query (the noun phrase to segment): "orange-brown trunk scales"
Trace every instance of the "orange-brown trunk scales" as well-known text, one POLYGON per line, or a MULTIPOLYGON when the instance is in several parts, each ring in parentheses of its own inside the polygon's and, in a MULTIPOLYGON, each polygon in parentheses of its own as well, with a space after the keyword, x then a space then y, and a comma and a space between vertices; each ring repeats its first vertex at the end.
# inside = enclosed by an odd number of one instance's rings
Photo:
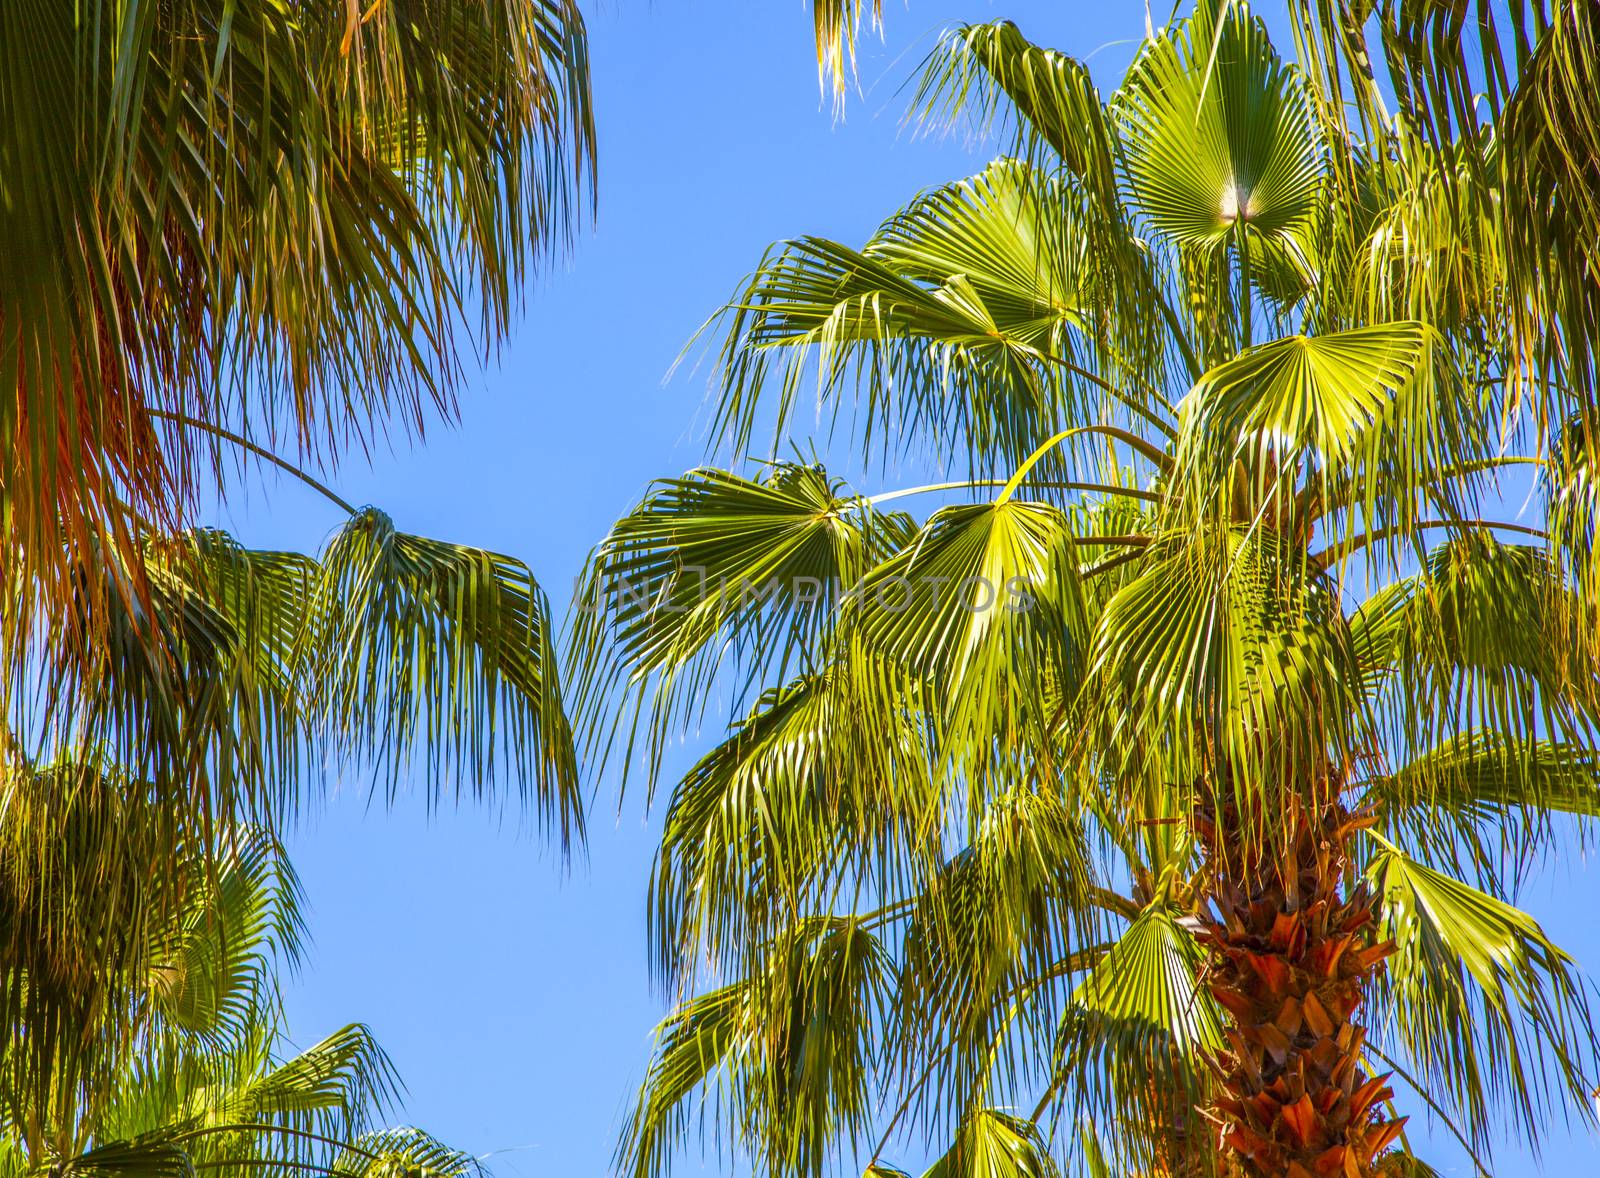
POLYGON ((1393 947, 1374 944, 1374 899, 1360 883, 1346 889, 1350 837, 1371 821, 1326 798, 1292 802, 1283 818, 1272 818, 1248 841, 1231 806, 1203 811, 1196 822, 1212 867, 1211 912, 1203 914, 1201 940, 1208 950, 1207 984, 1213 997, 1232 1017, 1227 1049, 1214 1060, 1216 1096, 1206 1115, 1215 1124, 1223 1161, 1247 1178, 1365 1178, 1376 1173, 1375 1161, 1398 1136, 1405 1120, 1387 1115, 1388 1074, 1369 1076, 1361 1066, 1365 1030, 1358 1020, 1368 985, 1393 947))

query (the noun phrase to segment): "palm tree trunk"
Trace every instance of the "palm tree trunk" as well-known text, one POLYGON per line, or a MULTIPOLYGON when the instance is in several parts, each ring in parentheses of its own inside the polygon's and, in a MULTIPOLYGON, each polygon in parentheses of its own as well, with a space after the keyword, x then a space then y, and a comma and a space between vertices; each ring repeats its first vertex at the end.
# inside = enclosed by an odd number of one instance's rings
POLYGON ((1359 1018, 1369 984, 1393 946, 1373 944, 1373 899, 1361 884, 1346 888, 1349 839, 1371 820, 1346 809, 1336 796, 1292 802, 1283 820, 1271 819, 1249 840, 1232 804, 1207 809, 1197 820, 1211 870, 1211 911, 1204 914, 1202 940, 1209 952, 1207 983, 1212 995, 1232 1016, 1228 1048, 1214 1062, 1217 1094, 1207 1116, 1217 1127, 1220 1152, 1236 1173, 1254 1178, 1365 1178, 1376 1173, 1376 1159, 1399 1134, 1404 1121, 1386 1115, 1387 1075, 1367 1076, 1361 1064, 1365 1030, 1359 1018))

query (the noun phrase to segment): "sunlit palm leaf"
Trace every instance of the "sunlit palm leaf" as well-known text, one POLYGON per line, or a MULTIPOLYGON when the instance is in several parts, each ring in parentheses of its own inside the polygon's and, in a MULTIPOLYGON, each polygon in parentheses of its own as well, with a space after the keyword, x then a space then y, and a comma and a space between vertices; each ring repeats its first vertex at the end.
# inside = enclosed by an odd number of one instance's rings
POLYGON ((943 700, 941 733, 946 759, 971 773, 979 785, 998 738, 1030 745, 1036 757, 1048 757, 1048 732, 1081 675, 1089 637, 1078 585, 1077 546, 1069 514, 1048 504, 1010 500, 945 508, 934 515, 917 538, 865 578, 844 619, 849 632, 879 656, 897 661, 938 686, 943 700))
POLYGON ((344 1178, 392 1178, 397 1175, 413 1178, 481 1178, 487 1171, 478 1158, 446 1145, 415 1128, 392 1128, 364 1134, 333 1160, 328 1173, 344 1178))
POLYGON ((1170 1156, 1170 1136, 1203 1100, 1205 1057, 1224 1047, 1224 1016, 1200 981, 1204 957, 1192 934, 1180 923, 1181 912, 1158 902, 1139 914, 1076 990, 1062 1022, 1057 1045, 1057 1081, 1065 1103, 1115 1133, 1131 1157, 1170 1156))
POLYGON ((1492 453, 1482 410, 1464 393, 1435 333, 1423 324, 1402 322, 1314 337, 1290 337, 1255 347, 1206 374, 1184 401, 1177 463, 1188 479, 1189 511, 1204 511, 1221 496, 1230 517, 1307 536, 1317 517, 1326 513, 1325 529, 1338 540, 1371 535, 1373 544, 1392 546, 1444 495, 1446 508, 1463 515, 1471 499, 1454 489, 1444 475, 1492 453))
POLYGON ((1207 766, 1227 764, 1230 787, 1244 797, 1319 765, 1328 746, 1349 748, 1362 719, 1352 708, 1323 708, 1330 700, 1354 701, 1357 681, 1353 654, 1330 584, 1306 575, 1291 551, 1262 529, 1233 529, 1159 538, 1140 561, 1135 576, 1109 600, 1096 624, 1090 683, 1070 717, 1077 738, 1113 771, 1156 775, 1168 789, 1185 790, 1207 766))
POLYGON ((1589 639, 1600 632, 1600 560, 1596 559, 1598 528, 1600 524, 1600 449, 1593 440, 1600 435, 1600 422, 1589 423, 1581 414, 1567 419, 1553 445, 1547 497, 1552 547, 1561 553, 1574 579, 1587 623, 1578 634, 1590 650, 1600 650, 1600 645, 1589 639))
POLYGON ((591 557, 579 594, 571 644, 576 661, 577 696, 589 727, 589 748, 603 756, 619 728, 637 730, 648 688, 655 698, 649 713, 647 748, 657 758, 669 724, 704 715, 724 667, 738 675, 731 687, 739 700, 756 675, 770 670, 782 675, 796 664, 821 658, 819 639, 831 613, 870 567, 903 541, 907 528, 902 517, 877 513, 816 467, 780 464, 760 481, 708 469, 659 483, 633 512, 618 523, 591 557))
POLYGON ((981 1109, 961 1125, 949 1150, 924 1172, 923 1178, 1057 1178, 1058 1170, 1036 1125, 1020 1117, 994 1109, 981 1109))
POLYGON ((1014 130, 1026 157, 1035 158, 1034 143, 1046 144, 1105 209, 1117 206, 1114 132, 1087 67, 1068 55, 1030 43, 1010 20, 965 26, 946 33, 925 64, 914 106, 928 116, 965 114, 984 124, 996 118, 1015 121, 1014 130))
POLYGON ((1565 814, 1578 820, 1580 832, 1587 833, 1593 819, 1600 818, 1600 761, 1590 747, 1559 742, 1509 740, 1500 734, 1468 732, 1420 754, 1397 772, 1368 784, 1364 797, 1393 829, 1403 831, 1406 844, 1423 849, 1433 860, 1474 869, 1493 881, 1505 865, 1514 881, 1542 853, 1548 854, 1563 826, 1553 820, 1565 814))
POLYGON ((894 1003, 894 1038, 889 1049, 901 1053, 907 1088, 915 1084, 922 1100, 957 1112, 1013 1095, 1048 1068, 1055 1030, 1073 976, 1092 967, 1102 952, 1103 915, 1095 910, 1085 828, 1066 802, 1052 793, 1020 790, 989 800, 973 820, 974 834, 917 900, 904 934, 902 974, 894 1003))
MULTIPOLYGON (((1310 71, 1330 118, 1342 127, 1350 107, 1369 128, 1395 122, 1426 135, 1437 146, 1491 139, 1495 149, 1472 165, 1467 183, 1498 192, 1497 228, 1503 238, 1516 357, 1541 379, 1541 411, 1556 419, 1573 409, 1595 410, 1594 358, 1600 343, 1600 301, 1593 279, 1600 225, 1593 161, 1600 157, 1600 17, 1583 0, 1486 0, 1470 8, 1431 0, 1410 0, 1387 7, 1368 33, 1369 6, 1347 0, 1296 0, 1290 8, 1314 63, 1310 71)), ((1462 225, 1478 215, 1476 201, 1459 184, 1437 211, 1462 225)))
POLYGON ((196 868, 178 917, 160 931, 150 951, 148 985, 163 1022, 199 1037, 237 1036, 249 1031, 260 1010, 272 1003, 274 967, 292 966, 298 958, 302 934, 297 880, 273 839, 252 831, 238 838, 215 861, 196 868))
POLYGON ((1311 112, 1297 72, 1276 57, 1263 25, 1242 5, 1217 0, 1200 4, 1194 17, 1144 46, 1112 105, 1120 122, 1134 201, 1161 234, 1184 246, 1214 246, 1242 231, 1291 241, 1306 230, 1321 201, 1323 163, 1312 132, 1311 112))
MULTIPOLYGON (((1595 668, 1579 637, 1582 610, 1543 548, 1502 543, 1477 535, 1434 547, 1421 574, 1395 582, 1372 597, 1352 619, 1352 632, 1365 667, 1369 694, 1387 744, 1398 764, 1413 753, 1477 734, 1490 736, 1512 757, 1536 755, 1541 739, 1571 743, 1573 750, 1594 748, 1597 725, 1595 668)), ((1450 765, 1421 761, 1412 764, 1410 782, 1414 788, 1450 790, 1450 765)))
POLYGON ((1380 935, 1393 940, 1397 948, 1376 996, 1380 1010, 1394 1019, 1395 1035, 1437 1101, 1461 1115, 1475 1143, 1481 1145, 1492 1131, 1491 1106, 1504 1105, 1527 1126, 1538 1125, 1548 1101, 1560 1100, 1563 1089, 1581 1105, 1586 1099, 1597 1057, 1585 990, 1569 957, 1550 942, 1536 920, 1503 902, 1411 859, 1392 846, 1379 841, 1366 876, 1382 902, 1380 935))
POLYGON ((1096 421, 1107 394, 1095 381, 1081 382, 1060 361, 1093 363, 1082 335, 1091 269, 1073 218, 1071 194, 1022 163, 1000 162, 979 176, 926 194, 892 219, 859 251, 817 237, 796 241, 768 258, 724 313, 727 329, 720 376, 724 389, 715 429, 736 451, 748 444, 758 419, 758 391, 769 376, 779 377, 778 432, 791 420, 800 386, 814 362, 820 400, 838 416, 854 388, 860 401, 854 411, 867 453, 923 441, 939 455, 960 455, 986 471, 999 459, 1018 464, 1065 421, 1096 421))

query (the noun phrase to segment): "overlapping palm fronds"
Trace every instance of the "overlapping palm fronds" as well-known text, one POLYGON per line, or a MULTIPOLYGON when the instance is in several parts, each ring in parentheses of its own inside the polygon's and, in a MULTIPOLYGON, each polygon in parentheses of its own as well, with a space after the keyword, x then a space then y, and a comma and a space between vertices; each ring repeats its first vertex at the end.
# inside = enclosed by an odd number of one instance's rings
POLYGON ((39 719, 15 738, 35 748, 100 748, 158 791, 176 821, 278 823, 294 814, 315 764, 367 773, 391 792, 412 768, 422 768, 433 800, 455 791, 489 792, 499 778, 513 781, 564 840, 582 833, 582 805, 547 603, 526 567, 509 556, 401 533, 383 513, 371 508, 353 514, 316 557, 244 548, 226 533, 205 529, 147 543, 140 556, 147 589, 142 599, 115 590, 136 575, 110 552, 82 575, 100 580, 85 586, 70 622, 37 647, 20 712, 39 719))
POLYGON ((393 0, 356 13, 334 3, 181 0, 177 3, 15 6, 0 17, 0 92, 10 115, 0 136, 0 168, 8 177, 0 214, 0 542, 7 579, 0 632, 11 665, 41 611, 52 625, 69 612, 81 563, 112 553, 132 566, 129 592, 146 590, 138 565, 143 533, 180 528, 239 434, 325 465, 388 436, 417 434, 431 415, 452 413, 463 337, 487 350, 505 335, 530 264, 569 233, 594 167, 585 26, 571 1, 393 0))
MULTIPOLYGON (((1102 100, 1081 65, 1000 23, 950 33, 927 65, 919 112, 976 118, 1010 136, 1015 157, 916 199, 861 248, 807 237, 774 249, 724 310, 717 440, 742 455, 756 423, 777 420, 776 450, 789 445, 807 383, 876 476, 910 452, 956 465, 953 479, 872 496, 836 488, 775 526, 735 526, 710 496, 655 492, 595 551, 594 577, 638 563, 659 593, 601 607, 573 636, 592 731, 648 714, 647 773, 722 686, 736 703, 730 735, 675 787, 652 893, 652 949, 676 1000, 618 1155, 625 1173, 665 1173, 707 1089, 719 1142, 771 1175, 816 1175, 830 1154, 766 1112, 773 1084, 830 1131, 836 1162, 886 1176, 897 1139, 943 1156, 930 1173, 1236 1175, 1424 1173, 1389 1098, 1406 1088, 1482 1162, 1506 1127, 1530 1139, 1563 1115, 1586 1116, 1600 1050, 1578 968, 1509 897, 1525 870, 1596 815, 1600 650, 1594 640, 1593 487, 1581 414, 1552 443, 1548 417, 1513 392, 1525 368, 1518 301, 1493 172, 1461 158, 1464 150, 1396 123, 1334 124, 1308 72, 1281 59, 1244 3, 1202 0, 1188 19, 1152 34, 1117 90, 1102 100), (797 940, 820 928, 869 930, 885 962, 868 997, 833 986, 806 1010, 754 1004, 797 940), (967 500, 884 530, 857 563, 812 562, 856 581, 795 609, 783 578, 796 542, 932 492, 967 500), (736 1044, 794 1041, 848 1026, 850 1068, 807 1070, 736 1044), (762 612, 688 590, 684 570, 704 562, 725 574, 778 577, 762 612), (755 685, 802 670, 744 712, 755 685), (1445 190, 1475 214, 1443 216, 1445 190)), ((739 469, 697 471, 667 488, 747 486, 739 469)))
POLYGON ((4 1082, 0 1087, 0 1169, 10 1178, 45 1172, 125 1178, 171 1178, 214 1170, 260 1178, 307 1172, 343 1178, 403 1172, 438 1178, 478 1175, 479 1163, 414 1129, 381 1127, 397 1092, 393 1070, 366 1028, 353 1024, 288 1057, 279 1010, 279 972, 296 966, 301 950, 300 896, 292 870, 275 841, 259 830, 173 846, 162 830, 169 818, 145 784, 105 765, 63 762, 36 770, 14 765, 4 782, 0 895, 7 912, 5 954, 12 971, 4 1005, 4 1082), (100 959, 98 972, 75 967, 83 955, 100 959))

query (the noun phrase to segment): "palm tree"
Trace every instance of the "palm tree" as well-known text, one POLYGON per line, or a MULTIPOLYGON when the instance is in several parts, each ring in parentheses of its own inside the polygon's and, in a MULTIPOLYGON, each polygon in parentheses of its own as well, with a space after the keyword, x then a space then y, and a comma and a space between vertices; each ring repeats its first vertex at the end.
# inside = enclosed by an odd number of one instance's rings
POLYGON ((1104 102, 1082 65, 999 23, 958 29, 931 57, 916 104, 922 115, 965 114, 1010 131, 1015 150, 979 175, 920 195, 860 248, 804 237, 772 251, 725 310, 713 436, 735 454, 784 451, 805 383, 869 472, 906 463, 956 469, 934 484, 860 495, 813 462, 699 469, 658 483, 593 553, 572 636, 575 692, 596 763, 613 754, 653 792, 677 736, 726 696, 733 730, 673 788, 648 909, 656 970, 675 1003, 618 1152, 619 1170, 638 1177, 663 1170, 689 1129, 697 1091, 733 1150, 770 1174, 817 1174, 838 1149, 885 1143, 906 1126, 951 1142, 933 1175, 1044 1175, 1060 1121, 1097 1126, 1075 1151, 1091 1171, 1302 1176, 1418 1172, 1390 1097, 1404 1083, 1481 1158, 1507 1123, 1535 1139, 1554 1113, 1586 1112, 1598 1045, 1576 967, 1507 897, 1565 826, 1599 809, 1593 453, 1576 391, 1552 415, 1527 410, 1500 220, 1445 215, 1445 192, 1486 211, 1499 199, 1482 170, 1398 122, 1359 139, 1337 123, 1243 5, 1204 0, 1189 19, 1149 37, 1118 89, 1104 102), (919 495, 946 501, 920 520, 893 507, 919 495))
POLYGON ((0 402, 0 747, 7 790, 0 837, 36 849, 0 903, 0 1042, 8 1088, 54 1101, 55 1132, 76 1133, 72 1101, 101 1102, 121 1080, 104 1049, 142 1026, 117 1000, 145 927, 183 916, 184 895, 147 877, 252 825, 277 832, 326 771, 357 772, 391 795, 410 767, 424 768, 433 800, 513 779, 564 843, 581 834, 582 807, 545 598, 525 565, 501 554, 403 533, 380 510, 348 504, 320 479, 346 455, 453 415, 465 345, 488 353, 508 334, 530 268, 569 239, 593 180, 595 157, 586 33, 574 0, 390 0, 353 4, 167 0, 156 4, 11 5, 0 17, 0 171, 0 381, 15 391, 0 402), (347 517, 318 557, 249 550, 224 533, 192 526, 197 502, 264 463, 289 472, 331 499, 347 517), (99 844, 68 909, 47 914, 37 893, 50 836, 75 822, 73 775, 34 764, 109 764, 141 790, 140 850, 99 844), (65 932, 82 915, 95 935, 65 932))
POLYGON ((426 1178, 464 1178, 482 1173, 478 1163, 414 1129, 377 1127, 396 1094, 394 1071, 365 1028, 354 1024, 285 1059, 277 972, 298 962, 301 936, 298 884, 274 839, 254 830, 207 845, 188 844, 175 856, 157 830, 169 820, 152 792, 125 773, 95 762, 62 762, 35 769, 14 765, 4 781, 0 883, 9 925, 28 925, 37 953, 27 970, 28 1037, 9 1043, 0 1075, 0 1172, 10 1178, 39 1174, 172 1178, 215 1171, 256 1178, 307 1172, 339 1178, 371 1178, 399 1172, 426 1178), (111 957, 116 970, 93 989, 80 988, 75 956, 111 957), (55 1054, 54 1066, 36 1070, 20 1065, 70 1041, 81 1050, 55 1054))

